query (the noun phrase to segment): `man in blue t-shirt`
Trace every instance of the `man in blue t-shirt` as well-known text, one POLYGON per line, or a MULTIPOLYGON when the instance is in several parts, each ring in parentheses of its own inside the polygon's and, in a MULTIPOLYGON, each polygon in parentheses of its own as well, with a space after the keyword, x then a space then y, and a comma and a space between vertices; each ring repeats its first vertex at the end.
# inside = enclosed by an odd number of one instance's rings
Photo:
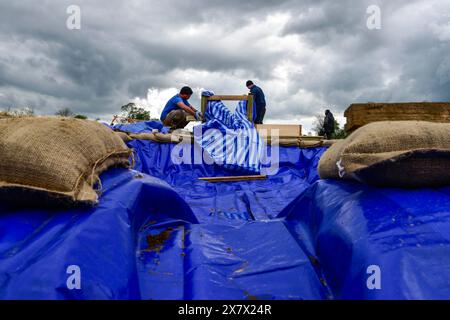
POLYGON ((188 123, 186 119, 187 115, 190 114, 194 116, 197 120, 201 120, 202 116, 201 112, 197 111, 188 101, 191 96, 193 92, 190 87, 183 87, 180 91, 180 93, 171 98, 166 104, 161 114, 160 120, 163 122, 164 126, 168 126, 173 130, 185 127, 188 123))
POLYGON ((246 83, 247 88, 249 89, 251 94, 254 96, 254 100, 256 107, 256 115, 255 124, 262 124, 266 110, 266 105, 265 96, 261 88, 255 85, 254 84, 250 79, 246 83))

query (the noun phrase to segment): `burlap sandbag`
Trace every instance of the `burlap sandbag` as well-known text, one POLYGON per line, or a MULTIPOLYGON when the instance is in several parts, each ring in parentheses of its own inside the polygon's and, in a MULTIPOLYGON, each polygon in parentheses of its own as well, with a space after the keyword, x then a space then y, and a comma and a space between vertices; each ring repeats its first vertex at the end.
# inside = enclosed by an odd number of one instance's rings
POLYGON ((333 144, 321 158, 318 169, 321 178, 352 179, 374 185, 411 188, 418 187, 436 187, 450 184, 450 123, 436 123, 421 121, 387 121, 371 123, 358 129, 346 139, 333 144))
POLYGON ((267 137, 262 137, 264 141, 265 141, 267 145, 277 145, 287 147, 292 147, 290 146, 298 147, 300 142, 300 139, 298 138, 289 138, 279 137, 275 138, 267 137))
POLYGON ((145 140, 149 140, 154 141, 160 143, 176 143, 180 142, 180 138, 177 136, 171 134, 153 133, 145 133, 133 134, 134 133, 130 134, 131 139, 145 140))
POLYGON ((128 142, 132 141, 133 139, 125 132, 117 131, 116 133, 125 143, 128 142))
POLYGON ((334 144, 342 140, 338 139, 331 139, 329 140, 322 140, 322 145, 320 146, 326 147, 330 147, 334 144))
POLYGON ((129 159, 132 152, 124 143, 118 135, 103 125, 93 121, 68 118, 44 117, 42 118, 22 118, 0 119, 0 194, 2 198, 13 199, 22 197, 22 202, 35 205, 39 202, 69 204, 95 204, 99 197, 93 187, 99 180, 99 175, 104 171, 113 166, 130 166, 129 159))

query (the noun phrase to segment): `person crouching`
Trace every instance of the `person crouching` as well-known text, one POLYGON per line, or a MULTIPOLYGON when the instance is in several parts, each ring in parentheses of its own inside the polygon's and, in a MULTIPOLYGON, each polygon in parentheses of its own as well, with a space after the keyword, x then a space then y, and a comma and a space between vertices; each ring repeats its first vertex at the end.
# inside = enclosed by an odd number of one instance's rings
POLYGON ((183 128, 188 124, 187 117, 188 114, 193 115, 198 122, 202 119, 202 115, 200 111, 196 110, 188 101, 193 93, 192 89, 186 86, 181 89, 179 93, 170 99, 166 104, 161 114, 160 120, 163 122, 164 126, 170 127, 171 131, 178 129, 183 128))

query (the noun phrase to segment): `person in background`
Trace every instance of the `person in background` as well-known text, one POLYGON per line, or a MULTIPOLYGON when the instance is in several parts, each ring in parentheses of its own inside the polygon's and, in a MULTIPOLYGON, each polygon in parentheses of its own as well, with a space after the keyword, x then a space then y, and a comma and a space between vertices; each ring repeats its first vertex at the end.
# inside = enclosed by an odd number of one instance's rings
POLYGON ((200 111, 196 110, 188 101, 193 93, 192 89, 186 86, 181 89, 179 93, 170 99, 166 104, 161 114, 160 120, 163 122, 164 126, 168 126, 173 130, 184 128, 188 123, 186 118, 188 114, 193 115, 198 122, 202 119, 202 115, 200 111))
POLYGON ((333 115, 330 110, 326 110, 325 112, 324 125, 325 139, 329 140, 330 139, 331 139, 333 134, 335 130, 335 120, 333 115))
POLYGON ((257 86, 250 80, 249 79, 246 83, 247 88, 251 91, 250 92, 254 97, 254 99, 256 107, 256 115, 255 124, 263 124, 263 120, 265 115, 266 109, 266 105, 265 96, 261 88, 257 86))

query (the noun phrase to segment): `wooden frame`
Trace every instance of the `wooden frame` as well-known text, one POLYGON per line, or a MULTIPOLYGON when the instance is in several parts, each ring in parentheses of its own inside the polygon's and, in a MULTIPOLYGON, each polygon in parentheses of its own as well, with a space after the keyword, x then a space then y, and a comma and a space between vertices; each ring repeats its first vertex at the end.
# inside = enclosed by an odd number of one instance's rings
POLYGON ((252 94, 247 94, 249 95, 216 95, 208 97, 204 96, 201 97, 201 110, 202 114, 205 114, 206 110, 207 102, 210 101, 224 100, 227 101, 248 101, 247 106, 252 106, 249 108, 247 108, 247 114, 249 121, 253 123, 253 106, 254 98, 252 94))

